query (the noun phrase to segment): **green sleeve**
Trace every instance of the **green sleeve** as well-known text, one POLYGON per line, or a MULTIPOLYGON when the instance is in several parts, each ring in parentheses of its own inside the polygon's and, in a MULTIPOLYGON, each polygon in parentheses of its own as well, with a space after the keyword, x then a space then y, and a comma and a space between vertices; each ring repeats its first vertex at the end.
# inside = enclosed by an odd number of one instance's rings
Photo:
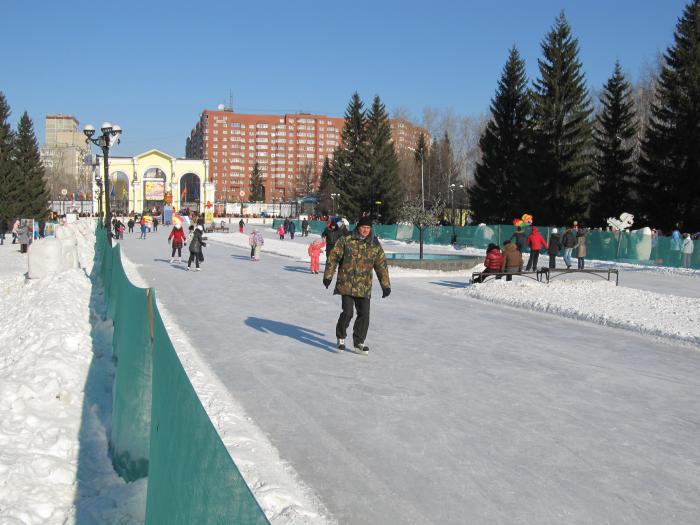
POLYGON ((345 237, 341 237, 337 242, 332 250, 328 256, 324 273, 324 279, 332 279, 335 272, 337 266, 344 252, 345 237))
POLYGON ((387 264, 385 254, 382 247, 378 245, 378 252, 375 258, 374 267, 376 273, 380 283, 382 289, 390 288, 391 286, 387 264))

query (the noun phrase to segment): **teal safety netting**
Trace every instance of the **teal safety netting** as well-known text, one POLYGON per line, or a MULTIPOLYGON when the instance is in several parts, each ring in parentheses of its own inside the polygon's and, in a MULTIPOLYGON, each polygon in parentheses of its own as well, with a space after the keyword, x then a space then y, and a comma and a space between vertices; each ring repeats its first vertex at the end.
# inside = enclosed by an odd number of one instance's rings
POLYGON ((116 369, 113 391, 114 401, 109 447, 115 470, 128 482, 148 475, 146 524, 232 523, 253 524, 269 524, 264 514, 225 447, 192 386, 176 354, 156 306, 154 289, 139 288, 131 284, 123 269, 119 244, 110 248, 104 229, 98 228, 96 232, 96 260, 103 283, 108 313, 114 324, 113 347, 116 369))
POLYGON ((200 402, 176 354, 154 303, 154 345, 153 398, 149 476, 147 502, 147 524, 215 524, 269 524, 265 516, 230 456, 200 402))
MULTIPOLYGON (((627 232, 616 232, 593 230, 586 234, 586 258, 595 260, 628 262, 658 266, 679 267, 683 266, 683 258, 679 250, 675 250, 670 237, 659 237, 654 239, 642 230, 627 232)), ((501 246, 505 240, 511 239, 516 230, 514 225, 482 225, 460 227, 442 226, 427 228, 424 232, 424 244, 450 245, 454 234, 457 245, 484 249, 491 243, 501 246)), ((409 225, 375 225, 374 229, 378 238, 411 242, 419 242, 420 233, 417 227, 409 225)), ((694 241, 694 249, 690 262, 690 268, 700 269, 700 241, 694 241)), ((310 221, 310 232, 321 233, 325 227, 325 221, 310 221)), ((553 227, 537 227, 548 242, 553 227)), ((283 219, 274 219, 273 226, 277 228, 283 219)), ((525 234, 530 233, 530 227, 524 227, 525 234)), ((295 221, 298 231, 300 231, 300 221, 295 221)), ((565 228, 558 227, 561 234, 565 228)), ((350 229, 355 227, 351 224, 350 229)))

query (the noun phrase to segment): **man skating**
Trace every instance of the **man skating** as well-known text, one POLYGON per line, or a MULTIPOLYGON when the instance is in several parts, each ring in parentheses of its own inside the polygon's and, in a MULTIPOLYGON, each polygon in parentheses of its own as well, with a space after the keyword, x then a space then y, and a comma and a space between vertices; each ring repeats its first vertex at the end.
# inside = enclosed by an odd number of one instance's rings
POLYGON ((324 273, 323 284, 327 289, 330 285, 337 266, 339 267, 334 293, 342 296, 342 310, 336 326, 336 335, 339 349, 344 350, 347 329, 353 316, 353 306, 358 312, 353 328, 353 345, 355 352, 367 355, 369 348, 364 344, 369 326, 370 304, 372 285, 372 270, 376 271, 383 293, 382 297, 387 297, 391 291, 389 275, 383 250, 378 240, 372 233, 372 226, 370 217, 362 217, 351 235, 340 237, 329 255, 324 273))

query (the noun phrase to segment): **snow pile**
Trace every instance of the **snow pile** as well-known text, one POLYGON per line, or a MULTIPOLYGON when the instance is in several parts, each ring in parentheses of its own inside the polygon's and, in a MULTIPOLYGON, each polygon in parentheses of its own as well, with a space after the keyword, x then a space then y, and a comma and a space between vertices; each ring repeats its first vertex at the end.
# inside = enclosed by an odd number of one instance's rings
MULTIPOLYGON (((145 481, 126 485, 114 472, 107 451, 107 427, 111 414, 111 386, 113 371, 110 345, 112 328, 94 312, 102 306, 99 298, 94 298, 92 284, 88 276, 92 262, 94 237, 89 233, 93 225, 89 220, 66 227, 73 243, 83 250, 80 257, 85 269, 74 268, 58 273, 47 274, 41 280, 25 280, 26 261, 14 245, 0 246, 0 316, 4 321, 0 335, 0 413, 4 414, 0 421, 0 522, 5 523, 39 524, 71 522, 100 523, 142 523, 145 507, 145 481)), ((48 240, 33 243, 35 248, 48 240)))
MULTIPOLYGON (((321 502, 303 482, 291 466, 283 461, 270 441, 221 382, 218 377, 200 357, 196 349, 165 307, 157 300, 158 309, 174 347, 196 393, 223 442, 268 519, 274 525, 321 525, 335 523, 321 502)), ((122 264, 129 279, 134 285, 145 288, 149 286, 138 272, 137 266, 122 253, 122 264)), ((234 236, 224 234, 225 238, 244 239, 247 244, 247 236, 238 233, 234 236)), ((209 239, 213 240, 214 235, 208 234, 209 239)))
POLYGON ((575 280, 554 282, 548 284, 519 281, 508 282, 501 280, 471 285, 464 289, 452 290, 445 293, 460 295, 529 310, 535 310, 603 325, 613 326, 652 335, 676 339, 700 346, 700 299, 661 294, 619 286, 611 282, 596 282, 575 280))

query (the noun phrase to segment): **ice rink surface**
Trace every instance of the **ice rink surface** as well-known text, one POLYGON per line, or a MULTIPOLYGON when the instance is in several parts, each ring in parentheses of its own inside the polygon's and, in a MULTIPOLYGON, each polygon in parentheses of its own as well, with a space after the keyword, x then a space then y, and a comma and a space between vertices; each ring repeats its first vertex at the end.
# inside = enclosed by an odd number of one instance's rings
MULTIPOLYGON (((168 230, 162 229, 144 241, 128 235, 121 247, 164 305, 233 395, 340 523, 443 524, 590 523, 697 524, 700 509, 700 350, 626 331, 449 295, 445 291, 464 285, 465 278, 394 278, 391 297, 383 299, 375 279, 367 357, 336 350, 334 330, 341 299, 322 286, 321 276, 308 273, 308 261, 264 253, 260 262, 250 262, 248 250, 209 241, 202 272, 186 272, 183 265, 169 265, 168 230)), ((700 280, 667 276, 646 280, 641 273, 622 274, 620 283, 658 288, 670 281, 689 298, 700 296, 700 280)), ((289 243, 307 243, 299 238, 289 243)))

